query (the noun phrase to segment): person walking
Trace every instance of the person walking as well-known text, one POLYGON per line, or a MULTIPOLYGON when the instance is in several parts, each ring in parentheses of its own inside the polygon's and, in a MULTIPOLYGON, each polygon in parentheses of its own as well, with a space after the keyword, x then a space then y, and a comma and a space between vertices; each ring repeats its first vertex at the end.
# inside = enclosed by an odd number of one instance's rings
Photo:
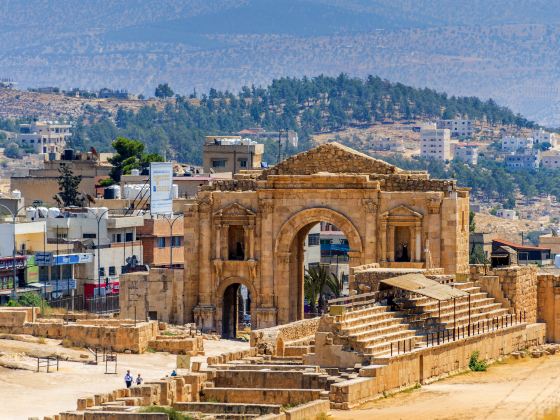
POLYGON ((142 385, 143 381, 143 379, 140 374, 139 372, 138 375, 136 379, 136 385, 138 386, 142 385))
POLYGON ((132 384, 133 380, 133 378, 130 373, 130 370, 127 370, 127 372, 124 377, 124 380, 127 388, 130 388, 132 384))

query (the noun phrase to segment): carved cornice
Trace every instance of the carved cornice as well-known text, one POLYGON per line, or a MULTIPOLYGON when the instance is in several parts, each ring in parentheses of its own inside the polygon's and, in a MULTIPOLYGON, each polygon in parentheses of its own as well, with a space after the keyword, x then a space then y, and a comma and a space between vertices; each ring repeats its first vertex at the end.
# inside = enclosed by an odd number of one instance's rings
POLYGON ((376 200, 370 199, 363 199, 362 202, 362 204, 365 208, 367 212, 376 214, 378 210, 378 204, 376 200))

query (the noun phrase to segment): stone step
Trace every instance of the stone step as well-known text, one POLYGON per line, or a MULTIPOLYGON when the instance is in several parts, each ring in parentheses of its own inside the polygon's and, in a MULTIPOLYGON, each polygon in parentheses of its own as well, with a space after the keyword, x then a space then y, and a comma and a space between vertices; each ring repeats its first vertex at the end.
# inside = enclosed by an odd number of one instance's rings
POLYGON ((357 347, 366 348, 374 347, 374 346, 386 343, 395 342, 416 337, 415 331, 406 329, 408 330, 404 330, 386 334, 380 337, 376 337, 369 339, 356 340, 357 347))
POLYGON ((382 328, 397 324, 401 324, 403 322, 403 318, 391 317, 390 318, 357 324, 349 327, 339 327, 340 332, 345 334, 350 335, 374 329, 382 328))
POLYGON ((387 312, 389 306, 379 305, 369 305, 369 306, 351 311, 346 312, 343 314, 336 317, 338 322, 348 321, 354 319, 363 317, 371 314, 387 312))
POLYGON ((378 338, 382 339, 383 337, 388 335, 394 333, 405 331, 410 331, 407 324, 398 324, 386 328, 376 329, 372 329, 355 334, 351 334, 350 338, 360 341, 369 339, 378 338))
MULTIPOLYGON (((388 354, 390 354, 391 350, 391 343, 393 350, 393 355, 398 354, 398 348, 400 347, 402 353, 405 345, 403 340, 392 340, 386 341, 373 345, 368 346, 364 348, 364 354, 368 356, 372 356, 376 357, 388 354)), ((406 348, 408 352, 409 346, 414 349, 416 344, 417 338, 414 336, 409 337, 412 341, 410 342, 406 341, 406 348)))

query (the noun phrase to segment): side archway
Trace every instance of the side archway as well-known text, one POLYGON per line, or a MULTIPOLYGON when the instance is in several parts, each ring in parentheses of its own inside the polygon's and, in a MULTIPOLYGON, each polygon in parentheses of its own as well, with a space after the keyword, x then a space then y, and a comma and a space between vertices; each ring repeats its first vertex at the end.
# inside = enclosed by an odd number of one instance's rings
POLYGON ((351 220, 343 214, 330 208, 316 207, 303 210, 293 215, 282 225, 275 241, 274 290, 278 312, 278 324, 291 322, 303 319, 304 315, 303 299, 304 295, 303 284, 304 273, 303 258, 303 241, 312 226, 320 222, 327 222, 336 226, 346 236, 350 249, 348 253, 350 257, 349 264, 350 268, 363 263, 363 241, 359 231, 351 220))
POLYGON ((255 329, 256 321, 253 308, 257 307, 258 294, 252 282, 240 277, 228 277, 219 283, 216 293, 217 300, 216 311, 216 321, 217 331, 221 333, 223 338, 235 338, 237 335, 237 329, 240 322, 244 322, 238 314, 248 312, 251 316, 251 327, 255 329), (245 302, 246 307, 242 311, 240 300, 240 289, 244 285, 249 293, 245 302))

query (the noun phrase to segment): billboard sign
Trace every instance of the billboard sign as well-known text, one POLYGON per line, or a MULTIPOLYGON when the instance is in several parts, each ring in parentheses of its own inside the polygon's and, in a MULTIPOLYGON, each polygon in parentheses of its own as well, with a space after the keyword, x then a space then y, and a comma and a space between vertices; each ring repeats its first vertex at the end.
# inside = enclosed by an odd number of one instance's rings
POLYGON ((150 212, 153 214, 172 214, 173 194, 172 188, 173 170, 172 163, 168 162, 152 162, 150 165, 150 212))

